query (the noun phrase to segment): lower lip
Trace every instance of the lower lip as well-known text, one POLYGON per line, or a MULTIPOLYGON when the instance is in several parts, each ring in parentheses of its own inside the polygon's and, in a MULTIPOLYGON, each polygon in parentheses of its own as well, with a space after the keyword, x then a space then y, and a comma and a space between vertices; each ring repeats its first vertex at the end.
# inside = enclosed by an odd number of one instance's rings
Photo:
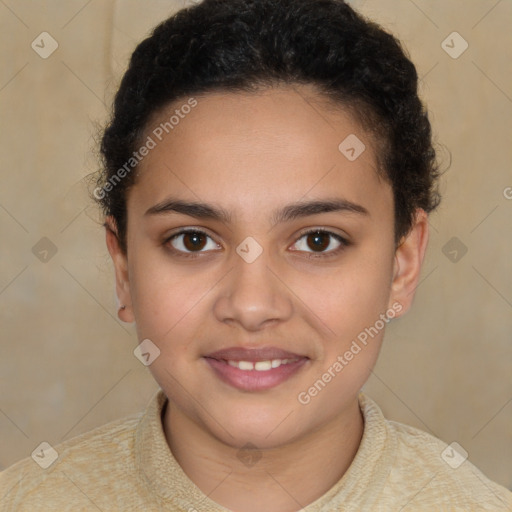
POLYGON ((246 391, 259 391, 272 388, 284 382, 300 370, 300 368, 309 360, 303 357, 295 362, 285 364, 267 371, 247 370, 241 370, 228 364, 227 362, 210 358, 204 358, 207 362, 221 380, 230 385, 238 389, 246 391))

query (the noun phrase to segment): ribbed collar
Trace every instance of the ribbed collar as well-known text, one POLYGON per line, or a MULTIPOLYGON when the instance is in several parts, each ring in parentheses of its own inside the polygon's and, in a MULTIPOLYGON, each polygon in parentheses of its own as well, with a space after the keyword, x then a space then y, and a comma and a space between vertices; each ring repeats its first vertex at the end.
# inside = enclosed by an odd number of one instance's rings
MULTIPOLYGON (((396 453, 397 441, 396 434, 389 426, 377 404, 362 392, 359 395, 359 403, 364 419, 364 429, 361 442, 355 457, 346 473, 329 491, 312 503, 304 508, 302 512, 315 512, 365 510, 371 510, 386 481, 396 453)), ((176 510, 204 512, 230 512, 206 496, 186 475, 174 457, 167 443, 162 422, 162 412, 167 402, 164 392, 160 389, 154 394, 137 426, 135 445, 137 470, 144 484, 155 498, 160 500, 162 505, 176 510)))

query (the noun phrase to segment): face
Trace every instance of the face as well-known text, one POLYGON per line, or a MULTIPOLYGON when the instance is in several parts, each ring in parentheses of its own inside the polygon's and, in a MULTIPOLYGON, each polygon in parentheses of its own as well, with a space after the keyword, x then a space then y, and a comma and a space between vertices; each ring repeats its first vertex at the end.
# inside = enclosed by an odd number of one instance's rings
POLYGON ((373 141, 348 114, 321 106, 312 88, 299 87, 268 90, 255 94, 214 93, 195 97, 196 104, 182 100, 152 119, 146 133, 155 143, 139 165, 137 183, 128 192, 127 256, 121 252, 114 236, 108 234, 106 240, 115 263, 119 300, 128 307, 121 313, 124 321, 135 321, 139 340, 149 339, 161 352, 149 368, 177 413, 204 432, 235 448, 250 442, 261 448, 279 446, 308 435, 341 417, 357 402, 357 395, 375 363, 388 319, 402 315, 410 305, 427 239, 426 218, 421 213, 406 242, 395 251, 392 187, 377 176, 373 141), (355 135, 365 147, 352 143, 338 148, 347 137, 355 135), (167 129, 168 136, 162 126, 177 110, 181 113, 167 129))

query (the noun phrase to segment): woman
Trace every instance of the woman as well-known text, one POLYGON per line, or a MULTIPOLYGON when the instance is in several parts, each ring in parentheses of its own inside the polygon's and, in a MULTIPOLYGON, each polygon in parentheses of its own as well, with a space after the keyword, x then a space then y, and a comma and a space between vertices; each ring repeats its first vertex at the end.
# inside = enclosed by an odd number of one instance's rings
MULTIPOLYGON (((459 450, 417 429, 386 420, 376 403, 360 391, 376 362, 387 323, 410 310, 428 241, 428 215, 439 203, 437 166, 428 117, 417 93, 417 72, 394 37, 360 16, 341 0, 207 0, 171 16, 137 47, 116 96, 113 117, 102 138, 103 171, 94 195, 104 209, 107 246, 114 262, 121 320, 135 323, 140 343, 136 353, 162 387, 142 414, 111 423, 52 448, 57 455, 43 472, 28 458, 1 475, 2 510, 161 510, 265 512, 352 510, 511 510, 512 494, 483 475, 459 450)), ((50 456, 50 450, 41 449, 40 459, 50 456)))

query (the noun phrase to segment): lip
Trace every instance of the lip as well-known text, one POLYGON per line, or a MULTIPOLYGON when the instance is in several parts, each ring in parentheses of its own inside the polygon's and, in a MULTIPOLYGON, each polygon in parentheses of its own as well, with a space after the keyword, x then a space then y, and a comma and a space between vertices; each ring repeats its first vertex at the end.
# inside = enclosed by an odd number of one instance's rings
POLYGON ((276 347, 247 348, 241 347, 229 347, 231 348, 223 349, 209 354, 204 357, 220 360, 247 361, 253 362, 257 361, 277 359, 288 359, 303 358, 305 356, 280 349, 276 347))
POLYGON ((273 347, 266 347, 255 349, 250 349, 239 347, 231 347, 204 356, 205 360, 218 378, 234 388, 244 391, 261 391, 273 388, 286 381, 294 375, 309 361, 308 357, 273 347), (242 370, 228 364, 228 360, 233 361, 247 361, 251 362, 264 361, 274 359, 288 359, 295 360, 266 371, 250 370, 242 370))

